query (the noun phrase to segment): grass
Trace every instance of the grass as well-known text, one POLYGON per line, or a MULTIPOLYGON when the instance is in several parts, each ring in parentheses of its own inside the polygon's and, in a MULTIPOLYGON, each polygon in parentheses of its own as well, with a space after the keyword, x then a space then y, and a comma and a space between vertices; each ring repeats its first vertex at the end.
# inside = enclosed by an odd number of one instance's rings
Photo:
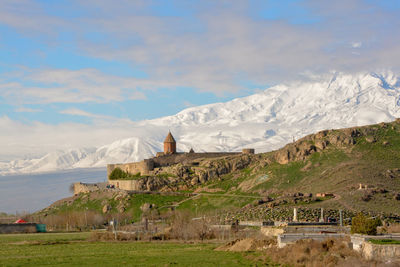
POLYGON ((254 266, 255 262, 247 258, 245 253, 241 253, 218 251, 213 251, 217 244, 205 243, 200 243, 190 244, 167 242, 90 242, 84 241, 87 237, 89 233, 67 234, 48 234, 34 234, 0 235, 0 266, 41 266, 45 265, 54 266, 121 266, 125 265, 132 266, 243 266, 254 266))
POLYGON ((202 196, 185 202, 180 205, 178 209, 181 210, 188 210, 193 212, 197 212, 198 214, 205 213, 209 213, 213 211, 219 211, 223 210, 236 209, 244 206, 254 201, 254 198, 237 197, 217 195, 202 195, 202 196))
POLYGON ((127 211, 132 213, 133 219, 135 221, 139 220, 142 213, 140 207, 145 203, 155 204, 159 210, 161 212, 162 212, 168 209, 166 208, 176 202, 178 202, 187 198, 187 196, 183 195, 173 195, 169 196, 169 195, 146 194, 136 194, 131 197, 131 198, 129 202, 129 207, 127 211))
MULTIPOLYGON (((183 195, 169 195, 147 194, 133 194, 130 198, 126 206, 126 212, 132 215, 132 219, 135 221, 139 220, 142 214, 142 210, 140 208, 144 203, 155 204, 161 213, 167 209, 167 207, 188 197, 189 196, 183 195)), ((106 199, 108 204, 112 207, 112 212, 117 212, 116 208, 120 202, 112 198, 108 199, 106 198, 90 199, 88 196, 85 201, 83 200, 84 194, 83 194, 72 203, 73 204, 67 205, 65 204, 58 206, 56 210, 52 210, 49 214, 60 214, 68 212, 89 210, 94 211, 101 213, 102 207, 102 202, 106 199)))
POLYGON ((385 239, 373 239, 369 240, 371 243, 381 245, 400 245, 400 241, 399 240, 385 239))

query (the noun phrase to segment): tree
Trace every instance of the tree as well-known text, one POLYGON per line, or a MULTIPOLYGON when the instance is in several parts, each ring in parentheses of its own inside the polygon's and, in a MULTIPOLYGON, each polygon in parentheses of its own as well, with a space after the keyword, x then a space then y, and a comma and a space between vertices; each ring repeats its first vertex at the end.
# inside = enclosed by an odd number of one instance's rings
POLYGON ((382 221, 378 218, 368 218, 361 213, 360 213, 356 215, 358 216, 353 217, 352 220, 351 233, 365 234, 368 235, 376 235, 377 233, 377 227, 382 225, 382 221))

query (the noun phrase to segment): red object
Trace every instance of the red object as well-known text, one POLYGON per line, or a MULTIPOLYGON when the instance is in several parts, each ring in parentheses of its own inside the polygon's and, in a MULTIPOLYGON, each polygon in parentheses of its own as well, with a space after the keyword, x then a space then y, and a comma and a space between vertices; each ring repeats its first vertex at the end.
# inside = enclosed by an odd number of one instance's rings
POLYGON ((13 223, 28 223, 26 221, 22 219, 18 219, 18 220, 13 223))

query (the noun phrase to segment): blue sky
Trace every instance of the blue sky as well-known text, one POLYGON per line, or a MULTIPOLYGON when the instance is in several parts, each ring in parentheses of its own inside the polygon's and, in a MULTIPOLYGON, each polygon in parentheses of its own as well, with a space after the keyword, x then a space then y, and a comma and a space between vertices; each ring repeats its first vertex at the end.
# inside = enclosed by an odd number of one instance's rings
MULTIPOLYGON (((41 148, 57 148, 55 138, 67 124, 71 131, 71 139, 79 140, 81 136, 72 133, 81 131, 103 131, 106 123, 118 121, 130 122, 175 114, 188 107, 223 101, 248 95, 278 83, 309 78, 305 73, 320 74, 332 71, 354 72, 390 69, 397 71, 400 65, 400 22, 399 18, 400 0, 354 0, 320 1, 316 0, 250 1, 140 1, 71 0, 65 1, 35 0, 2 0, 0 4, 0 127, 4 155, 0 155, 0 159, 44 152, 41 148), (21 144, 27 139, 32 140, 32 147, 25 151, 21 144), (22 146, 17 149, 11 145, 22 146)), ((128 134, 106 135, 90 145, 106 143, 128 134)), ((77 141, 71 145, 84 145, 77 141)))

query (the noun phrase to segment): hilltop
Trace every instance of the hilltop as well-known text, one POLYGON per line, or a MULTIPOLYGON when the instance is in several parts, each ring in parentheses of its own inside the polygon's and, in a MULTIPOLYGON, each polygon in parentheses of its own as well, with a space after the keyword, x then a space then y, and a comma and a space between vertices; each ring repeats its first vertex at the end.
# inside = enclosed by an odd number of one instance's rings
POLYGON ((132 178, 143 180, 143 189, 150 192, 126 192, 110 189, 105 189, 77 195, 60 201, 45 209, 42 213, 55 214, 70 210, 82 210, 87 207, 100 213, 110 214, 114 212, 125 213, 137 220, 145 212, 165 213, 172 207, 182 210, 188 210, 194 213, 205 213, 217 215, 224 219, 280 219, 290 217, 292 207, 300 207, 300 219, 316 219, 318 208, 325 207, 333 216, 338 209, 343 209, 348 217, 360 211, 386 217, 400 216, 400 119, 393 122, 333 130, 325 130, 306 136, 275 151, 251 155, 238 154, 212 159, 200 159, 195 166, 189 162, 177 164, 163 169, 164 174, 151 177, 147 176, 132 178), (326 195, 317 195, 324 192, 326 195))
POLYGON ((0 162, 0 173, 28 173, 77 168, 103 167, 107 164, 139 161, 152 156, 158 151, 162 151, 162 141, 169 128, 179 141, 178 151, 189 151, 192 146, 195 152, 209 151, 218 152, 239 151, 244 147, 254 147, 258 153, 280 148, 293 140, 324 129, 341 128, 391 121, 400 116, 400 79, 397 74, 388 71, 376 73, 361 73, 352 75, 341 73, 334 73, 316 78, 311 81, 276 85, 249 96, 235 99, 227 102, 188 108, 172 116, 137 122, 129 122, 126 127, 130 127, 132 135, 128 138, 114 141, 95 148, 79 148, 53 152, 36 159, 15 160, 10 162, 0 162))

